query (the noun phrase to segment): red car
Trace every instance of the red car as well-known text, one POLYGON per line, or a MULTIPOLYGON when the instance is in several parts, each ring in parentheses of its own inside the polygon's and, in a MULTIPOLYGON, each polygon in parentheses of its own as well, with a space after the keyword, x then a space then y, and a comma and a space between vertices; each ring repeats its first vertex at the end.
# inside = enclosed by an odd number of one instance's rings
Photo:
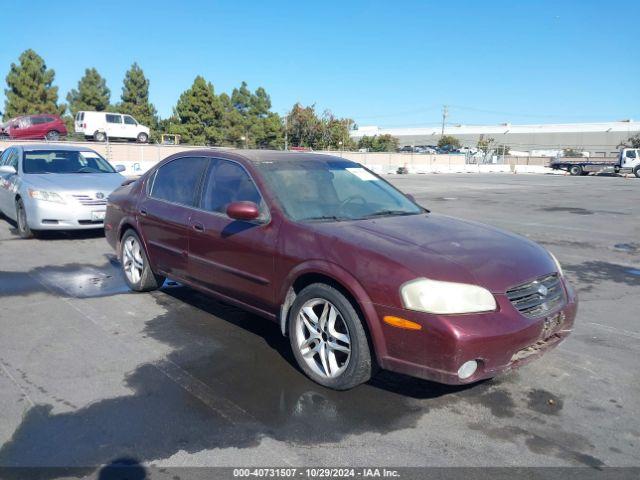
POLYGON ((44 139, 54 141, 66 136, 67 132, 66 126, 60 117, 56 115, 43 114, 31 115, 18 117, 10 120, 4 124, 3 132, 0 132, 0 135, 13 139, 44 139))
POLYGON ((377 367, 449 384, 468 383, 493 376, 531 360, 561 342, 571 331, 578 306, 576 297, 553 254, 528 239, 481 224, 432 213, 359 164, 340 158, 320 154, 265 151, 226 151, 204 150, 175 154, 157 165, 136 181, 118 189, 109 197, 105 222, 106 239, 118 253, 128 286, 137 292, 159 288, 168 277, 276 322, 288 337, 299 367, 315 382, 334 389, 348 389, 368 380, 377 367))

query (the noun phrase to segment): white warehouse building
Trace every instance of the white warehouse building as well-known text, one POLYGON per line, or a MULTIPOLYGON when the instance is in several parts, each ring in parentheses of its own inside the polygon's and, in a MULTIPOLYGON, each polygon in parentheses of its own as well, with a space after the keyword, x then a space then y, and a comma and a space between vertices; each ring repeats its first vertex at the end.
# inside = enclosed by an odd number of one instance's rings
MULTIPOLYGON (((616 156, 619 146, 626 143, 630 137, 640 134, 640 122, 626 120, 613 122, 591 123, 516 125, 508 123, 493 125, 445 125, 444 134, 454 136, 466 147, 476 147, 480 138, 493 139, 495 144, 509 146, 512 151, 526 152, 534 156, 542 152, 561 150, 567 148, 588 152, 592 156, 616 156)), ((399 139, 400 146, 436 145, 442 134, 442 126, 407 128, 382 128, 374 126, 363 126, 351 131, 351 137, 356 140, 364 136, 371 136, 389 134, 399 139)))

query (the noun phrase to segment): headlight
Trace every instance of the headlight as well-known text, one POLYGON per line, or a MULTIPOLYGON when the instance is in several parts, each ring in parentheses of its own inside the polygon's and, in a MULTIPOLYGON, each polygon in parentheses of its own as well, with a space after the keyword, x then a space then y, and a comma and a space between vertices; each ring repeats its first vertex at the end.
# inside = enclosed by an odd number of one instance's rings
POLYGON ((555 263, 556 267, 557 267, 558 273, 561 276, 563 276, 563 271, 560 263, 553 253, 552 254, 549 250, 548 252, 549 254, 552 258, 555 263))
POLYGON ((37 200, 47 201, 61 203, 65 203, 64 199, 58 194, 54 192, 49 192, 49 191, 29 189, 28 192, 30 197, 37 200))
POLYGON ((496 309, 495 297, 486 289, 476 285, 437 281, 424 278, 419 278, 404 284, 401 288, 401 295, 405 308, 420 311, 437 314, 455 314, 492 311, 496 309))

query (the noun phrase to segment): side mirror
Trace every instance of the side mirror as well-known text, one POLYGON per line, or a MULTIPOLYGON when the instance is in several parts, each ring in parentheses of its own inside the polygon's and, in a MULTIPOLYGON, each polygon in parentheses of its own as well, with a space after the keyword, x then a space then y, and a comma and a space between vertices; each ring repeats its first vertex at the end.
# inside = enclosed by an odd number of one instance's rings
POLYGON ((260 214, 258 206, 254 202, 246 201, 231 202, 227 207, 226 212, 229 217, 235 220, 242 220, 247 221, 254 220, 258 218, 260 214))
POLYGON ((126 167, 124 165, 120 164, 119 164, 115 166, 115 168, 116 172, 120 173, 126 170, 126 167))
POLYGON ((9 165, 3 165, 5 166, 0 166, 0 174, 16 174, 17 172, 15 168, 13 166, 9 165))

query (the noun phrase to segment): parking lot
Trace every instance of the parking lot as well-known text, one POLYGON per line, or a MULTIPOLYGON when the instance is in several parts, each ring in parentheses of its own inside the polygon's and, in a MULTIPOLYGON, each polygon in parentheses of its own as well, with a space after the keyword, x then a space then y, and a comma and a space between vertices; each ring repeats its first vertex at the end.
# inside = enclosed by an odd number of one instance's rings
POLYGON ((457 175, 392 175, 390 181, 431 210, 495 225, 524 235, 550 249, 558 257, 581 299, 574 334, 554 351, 520 370, 470 387, 448 387, 383 371, 367 384, 347 392, 328 391, 309 381, 297 368, 278 326, 170 282, 160 291, 148 294, 130 294, 121 276, 118 263, 101 233, 49 234, 36 240, 21 240, 6 220, 0 221, 0 466, 74 466, 91 468, 124 457, 162 466, 310 465, 345 466, 638 466, 640 462, 640 375, 637 370, 640 353, 640 179, 538 175, 463 174, 457 175))

